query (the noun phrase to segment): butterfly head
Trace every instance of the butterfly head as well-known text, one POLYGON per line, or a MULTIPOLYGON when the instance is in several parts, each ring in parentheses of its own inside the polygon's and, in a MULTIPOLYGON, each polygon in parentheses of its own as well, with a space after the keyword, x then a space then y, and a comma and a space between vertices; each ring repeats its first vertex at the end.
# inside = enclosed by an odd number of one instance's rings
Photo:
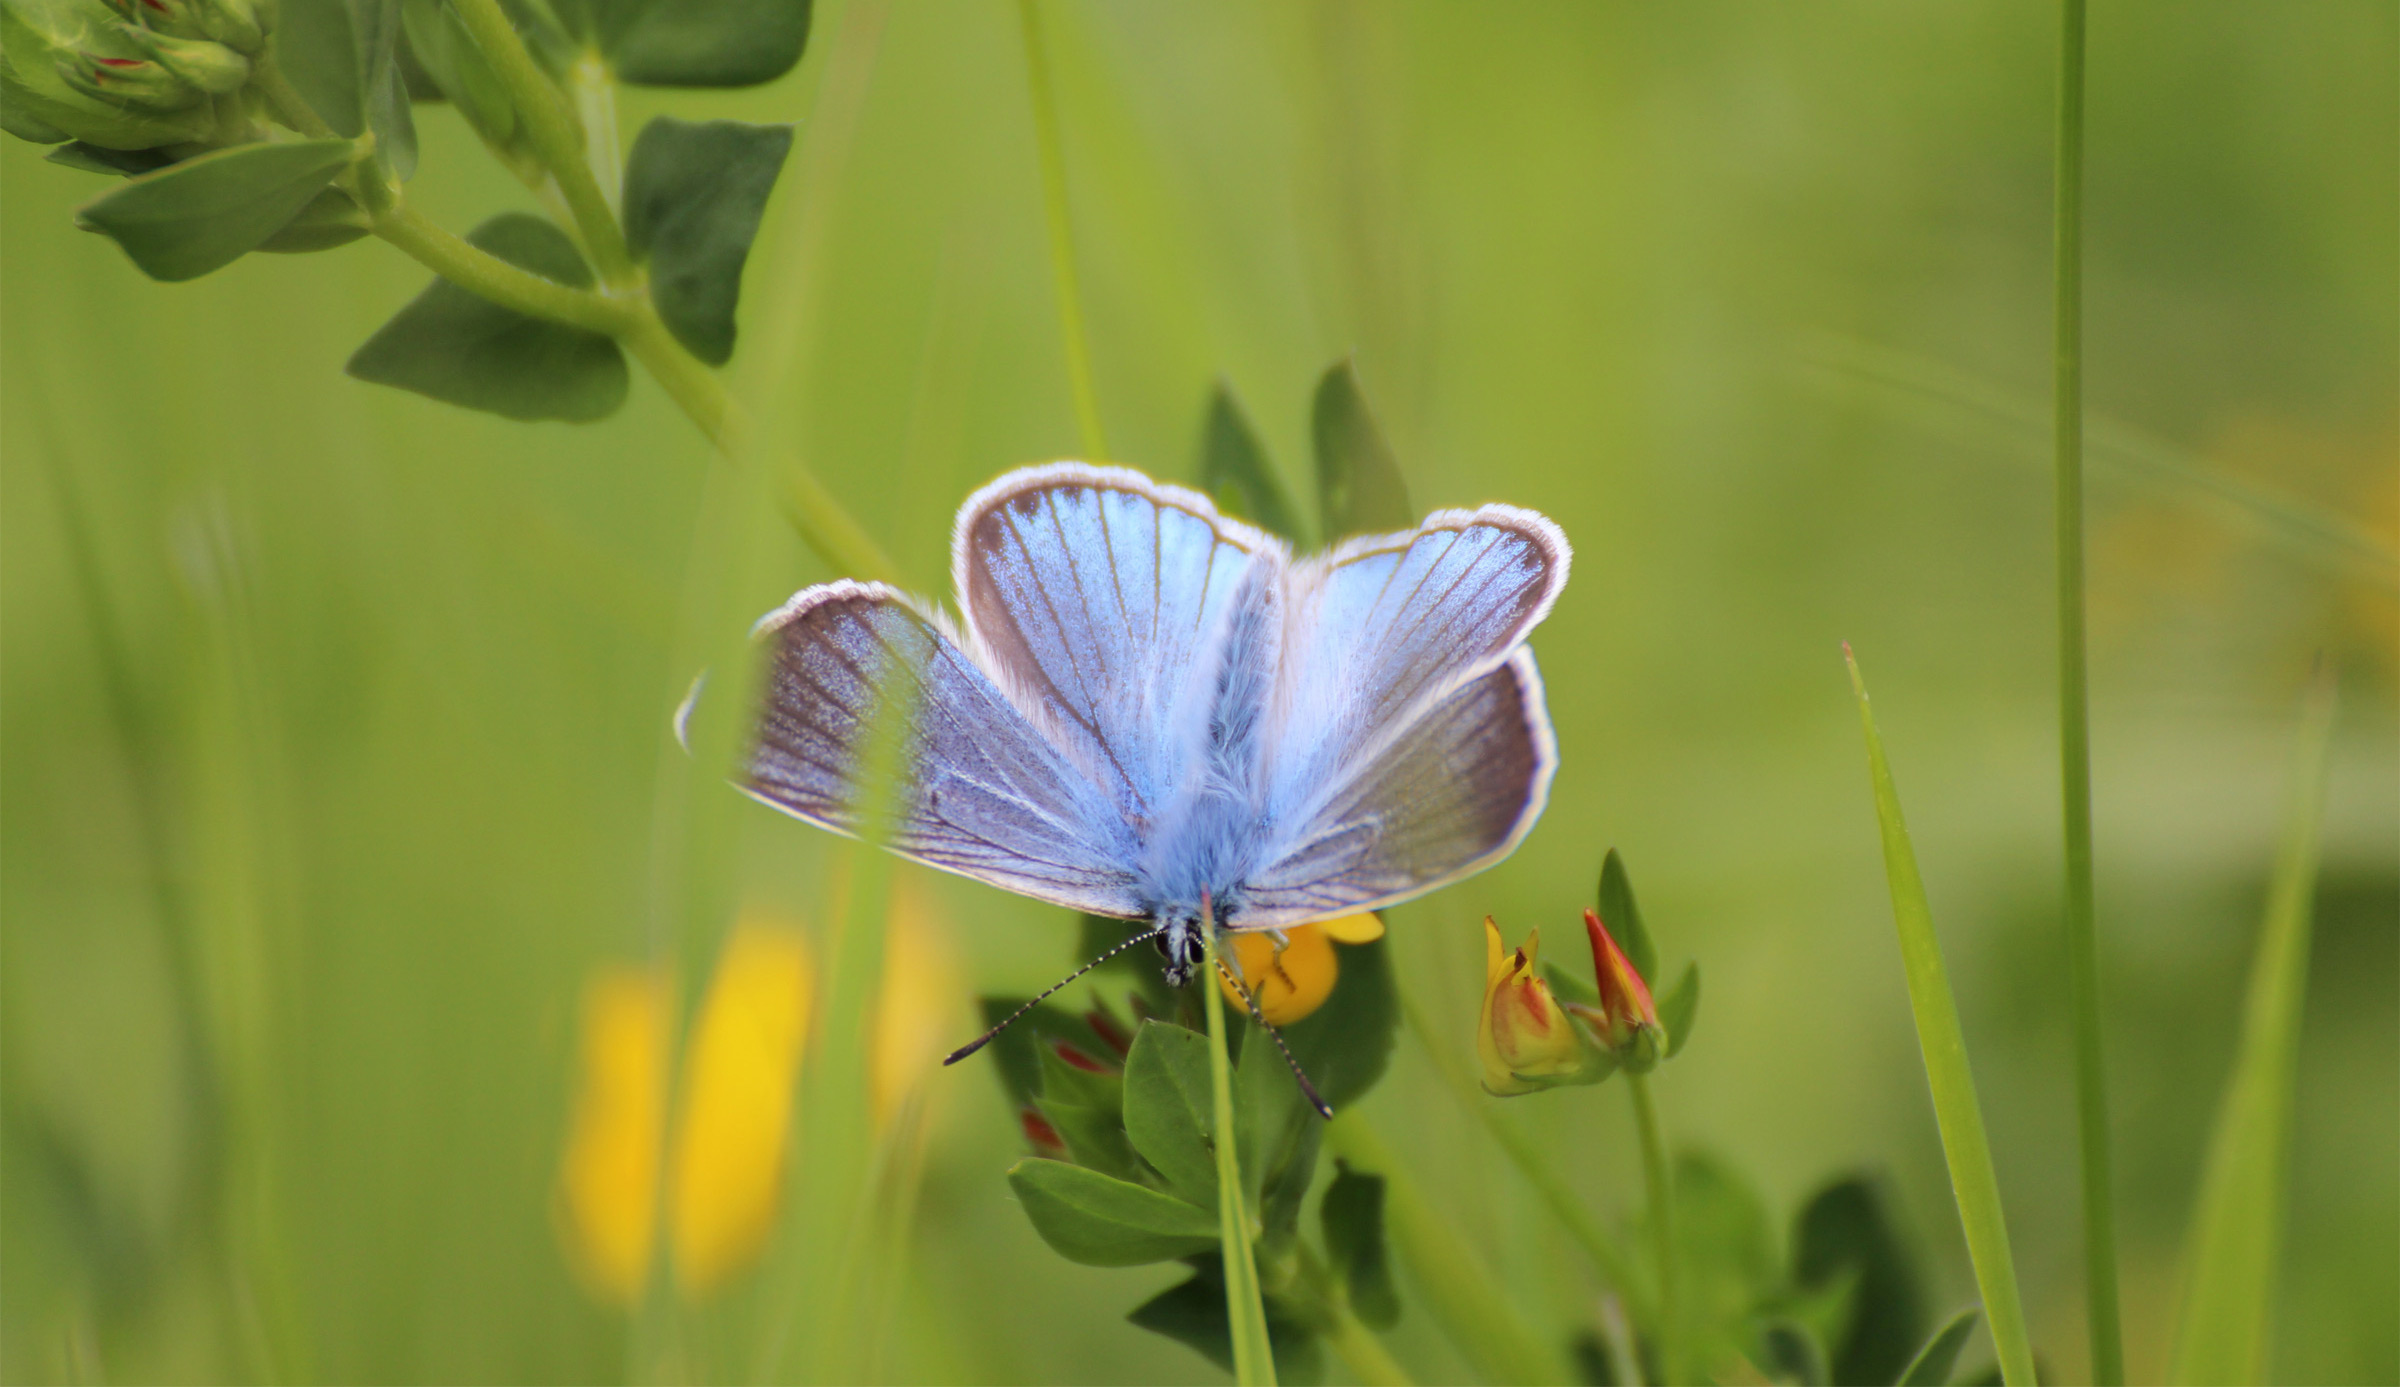
POLYGON ((1155 945, 1165 959, 1164 978, 1170 988, 1179 989, 1188 983, 1205 961, 1205 945, 1200 918, 1170 918, 1164 922, 1161 932, 1155 936, 1155 945))

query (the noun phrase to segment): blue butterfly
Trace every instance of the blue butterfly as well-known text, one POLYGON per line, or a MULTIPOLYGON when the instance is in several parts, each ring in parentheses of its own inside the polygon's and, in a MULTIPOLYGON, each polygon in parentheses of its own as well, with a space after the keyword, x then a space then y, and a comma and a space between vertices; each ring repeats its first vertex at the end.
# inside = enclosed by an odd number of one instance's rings
POLYGON ((770 671, 744 785, 758 799, 821 827, 855 836, 872 764, 898 769, 886 846, 914 861, 1086 913, 1153 922, 1170 985, 1181 986, 1203 958, 1202 920, 1226 930, 1271 930, 1395 904, 1487 868, 1510 854, 1540 816, 1556 766, 1555 743, 1528 637, 1567 582, 1571 553, 1560 528, 1538 513, 1502 505, 1433 512, 1415 531, 1353 538, 1325 554, 1294 560, 1282 539, 1218 513, 1207 496, 1123 469, 1060 463, 1009 472, 969 497, 954 523, 952 572, 964 622, 886 585, 846 580, 808 587, 759 623, 770 671), (914 702, 891 755, 870 754, 879 707, 903 688, 914 702))

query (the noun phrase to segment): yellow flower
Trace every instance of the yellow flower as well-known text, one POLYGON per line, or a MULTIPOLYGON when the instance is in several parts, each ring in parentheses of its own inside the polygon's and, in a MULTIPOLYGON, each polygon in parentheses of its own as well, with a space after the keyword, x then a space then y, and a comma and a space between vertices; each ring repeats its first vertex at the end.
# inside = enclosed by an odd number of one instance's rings
POLYGON ((670 1002, 665 978, 656 972, 617 964, 596 972, 584 988, 581 1009, 581 1088, 576 1101, 559 1183, 559 1221, 573 1261, 595 1293, 628 1305, 639 1298, 652 1252, 660 1155, 658 1139, 667 1103, 667 1054, 670 1002))
MULTIPOLYGON (((1329 996, 1337 980, 1339 968, 1333 943, 1360 944, 1382 937, 1382 921, 1370 913, 1296 926, 1284 932, 1288 942, 1278 949, 1269 933, 1253 931, 1226 935, 1229 965, 1255 994, 1261 1014, 1270 1026, 1287 1026, 1313 1013, 1329 996)), ((1216 982, 1230 1004, 1247 1010, 1248 1002, 1221 973, 1216 982)))
POLYGON ((680 1286, 689 1293, 704 1293, 749 1264, 762 1249, 774 1219, 786 1158, 796 1080, 806 1037, 812 995, 810 962, 803 937, 794 929, 746 913, 729 935, 687 1045, 681 1079, 681 1103, 670 1149, 669 1206, 675 1269, 680 1286))
POLYGON ((938 1071, 967 1019, 961 1001, 962 991, 932 896, 911 880, 896 881, 869 1057, 872 1116, 880 1131, 927 1075, 938 1071))
POLYGON ((1524 947, 1506 950, 1496 923, 1486 917, 1487 983, 1478 1030, 1483 1086, 1494 1095, 1513 1096, 1560 1084, 1594 1080, 1594 1053, 1554 997, 1538 966, 1538 930, 1530 934, 1524 947))

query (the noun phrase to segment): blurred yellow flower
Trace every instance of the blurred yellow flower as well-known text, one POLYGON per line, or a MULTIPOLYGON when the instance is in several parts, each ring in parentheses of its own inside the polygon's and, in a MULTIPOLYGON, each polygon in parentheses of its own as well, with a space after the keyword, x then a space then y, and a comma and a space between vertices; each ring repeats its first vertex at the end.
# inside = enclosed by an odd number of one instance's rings
POLYGON ((962 992, 933 898, 911 880, 896 881, 870 1052, 870 1093, 874 1120, 879 1130, 888 1124, 905 1100, 956 1043, 958 1032, 965 1021, 962 992))
POLYGON ((655 971, 614 964, 597 971, 584 986, 581 1005, 581 1086, 576 1100, 559 1183, 559 1219, 572 1261, 597 1295, 623 1303, 636 1301, 645 1282, 655 1234, 656 1191, 660 1164, 659 1135, 666 1111, 670 997, 665 978, 655 971))
POLYGON ((808 949, 798 930, 747 911, 728 937, 688 1042, 681 1077, 680 1107, 669 1151, 670 1228, 677 1280, 686 1293, 702 1294, 751 1262, 762 1249, 773 1221, 786 1161, 797 1075, 805 1043, 813 991, 808 949))
MULTIPOLYGON (((1329 996, 1338 977, 1338 962, 1333 945, 1336 927, 1354 935, 1360 931, 1353 921, 1372 916, 1296 926, 1284 932, 1288 942, 1279 948, 1266 932, 1248 932, 1226 935, 1228 961, 1245 985, 1254 991, 1261 1015, 1270 1025, 1287 1026, 1313 1013, 1329 996)), ((1221 972, 1216 982, 1230 1004, 1246 1010, 1249 1002, 1221 972)), ((1373 937, 1380 934, 1380 921, 1374 923, 1373 937)))

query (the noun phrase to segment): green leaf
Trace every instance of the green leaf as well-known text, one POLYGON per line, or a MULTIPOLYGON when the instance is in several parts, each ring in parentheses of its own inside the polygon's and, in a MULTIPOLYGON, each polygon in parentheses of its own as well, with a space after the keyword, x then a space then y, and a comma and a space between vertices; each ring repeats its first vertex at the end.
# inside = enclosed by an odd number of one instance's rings
POLYGON ((1593 983, 1573 974, 1554 961, 1544 961, 1543 966, 1544 975, 1558 999, 1596 1007, 1599 1003, 1599 994, 1593 983))
POLYGON ((1288 1048, 1325 1101, 1338 1112, 1362 1098, 1381 1078, 1389 1061, 1400 1013, 1391 970, 1388 941, 1380 938, 1362 945, 1335 945, 1339 971, 1334 991, 1317 1011, 1282 1031, 1288 1048))
POLYGON ((112 237, 151 278, 172 282, 192 279, 232 262, 273 235, 326 187, 354 154, 351 146, 343 140, 249 144, 214 152, 133 178, 78 211, 77 224, 112 237))
POLYGON ((737 87, 772 81, 795 66, 805 48, 811 17, 811 0, 558 0, 554 7, 571 34, 600 48, 618 79, 631 84, 691 87, 737 87))
POLYGON ((792 127, 752 125, 724 120, 694 123, 660 115, 643 128, 631 151, 624 176, 624 220, 628 245, 636 258, 648 260, 651 299, 672 334, 703 361, 719 366, 730 358, 736 337, 735 314, 744 262, 792 139, 792 127))
POLYGON ((1217 1194, 1207 1037, 1177 1025, 1149 1020, 1140 1026, 1126 1062, 1122 1128, 1137 1152, 1165 1177, 1176 1193, 1197 1205, 1213 1208, 1217 1194))
POLYGON ((1793 1279, 1802 1288, 1823 1288, 1850 1280, 1852 1309, 1847 1330, 1833 1342, 1833 1375, 1838 1382, 1891 1382, 1921 1341, 1925 1330, 1924 1296, 1915 1263, 1891 1218, 1889 1190, 1879 1178, 1853 1175, 1832 1181, 1810 1198, 1798 1218, 1793 1237, 1793 1279))
POLYGON ((1763 1363, 1778 1381, 1788 1381, 1802 1387, 1824 1387, 1831 1382, 1825 1351, 1814 1330, 1804 1323, 1786 1317, 1767 1321, 1760 1331, 1763 1363))
POLYGON ((1314 397, 1313 424, 1322 535, 1329 542, 1350 534, 1408 530, 1417 520, 1393 454, 1364 397, 1352 359, 1346 357, 1325 371, 1314 397))
POLYGON ((1359 1173, 1337 1163, 1337 1173, 1319 1203, 1325 1246, 1334 1270, 1345 1287, 1351 1309, 1361 1322, 1378 1329, 1388 1329, 1398 1320, 1399 1302, 1391 1274, 1384 1232, 1385 1180, 1380 1176, 1359 1173))
POLYGON ((305 101, 339 135, 355 138, 366 130, 358 32, 348 0, 278 0, 271 50, 278 68, 305 101))
MULTIPOLYGON (((607 336, 537 319, 503 307, 444 280, 437 280, 382 327, 349 360, 346 370, 359 379, 415 391, 436 399, 521 420, 593 421, 611 413, 625 400, 629 373, 617 344, 607 336)), ((487 221, 468 237, 473 244, 510 263, 571 287, 588 287, 593 278, 566 234, 539 216, 511 212, 487 221)))
POLYGON ((1598 889, 1598 912, 1604 925, 1647 984, 1656 979, 1655 948, 1642 917, 1619 851, 1612 846, 1605 856, 1598 889))
POLYGON ((1889 888, 1911 1004, 1956 1204, 2004 1375, 2014 1387, 2033 1387, 2034 1368, 1999 1191, 1958 1016, 1924 886, 1863 678, 1846 645, 1844 651, 1860 714, 1889 888))
POLYGON ((1264 451, 1229 382, 1220 377, 1212 393, 1204 423, 1199 472, 1200 488, 1212 496, 1222 513, 1248 521, 1297 545, 1302 542, 1297 513, 1265 457, 1264 451))
POLYGON ((161 149, 119 150, 74 140, 54 148, 45 157, 47 162, 91 172, 133 176, 154 171, 177 162, 175 157, 161 149))
POLYGON ((1046 1100, 1069 1103, 1107 1114, 1113 1122, 1122 1125, 1124 1084, 1122 1074, 1085 1067, 1087 1063, 1099 1062, 1074 1046, 1077 1060, 1070 1060, 1057 1041, 1042 1044, 1036 1056, 1041 1075, 1040 1096, 1046 1100))
MULTIPOLYGON (((1195 1275, 1130 1312, 1127 1318, 1133 1324, 1192 1348, 1229 1373, 1234 1367, 1225 1288, 1220 1261, 1212 1257, 1195 1260, 1195 1275)), ((1320 1343, 1304 1318, 1277 1296, 1267 1296, 1265 1302, 1267 1335, 1278 1381, 1300 1387, 1320 1381, 1323 1367, 1320 1343)))
POLYGON ((1700 996, 1700 974, 1696 963, 1689 963, 1673 990, 1659 1002, 1660 1021, 1668 1036, 1667 1058, 1672 1058, 1684 1048, 1696 1017, 1700 996))
POLYGON ((2183 1298, 2169 1376, 2172 1382, 2238 1384, 2266 1381, 2268 1336, 2282 1249, 2295 1086, 2312 932, 2312 912, 2335 695, 2331 672, 2321 670, 2307 697, 2295 750, 2282 837, 2243 1010, 2240 1043, 2217 1118, 2186 1243, 2183 1298))
POLYGON ((1944 1387, 1949 1381, 1958 1356, 1979 1318, 1979 1308, 1969 1308, 1953 1316, 1921 1347, 1895 1380, 1897 1387, 1944 1387))
POLYGON ((1070 1163, 1030 1158, 1009 1169, 1008 1180, 1037 1231, 1052 1248, 1070 1260, 1094 1266, 1128 1266, 1167 1260, 1217 1248, 1217 1213, 1173 1196, 1070 1163))
POLYGON ((326 250, 350 243, 368 234, 371 228, 367 217, 348 194, 338 187, 329 187, 320 193, 282 228, 257 247, 259 251, 278 253, 305 253, 326 250))
POLYGON ((518 132, 517 112, 508 91, 452 6, 441 0, 402 0, 402 17, 407 49, 439 92, 454 104, 469 124, 489 145, 505 150, 513 148, 518 132))
POLYGON ((1688 1329, 1720 1330, 1739 1323, 1755 1305, 1769 1296, 1781 1281, 1766 1204, 1754 1187, 1727 1163, 1701 1152, 1685 1152, 1675 1160, 1672 1186, 1685 1324, 1688 1329))

